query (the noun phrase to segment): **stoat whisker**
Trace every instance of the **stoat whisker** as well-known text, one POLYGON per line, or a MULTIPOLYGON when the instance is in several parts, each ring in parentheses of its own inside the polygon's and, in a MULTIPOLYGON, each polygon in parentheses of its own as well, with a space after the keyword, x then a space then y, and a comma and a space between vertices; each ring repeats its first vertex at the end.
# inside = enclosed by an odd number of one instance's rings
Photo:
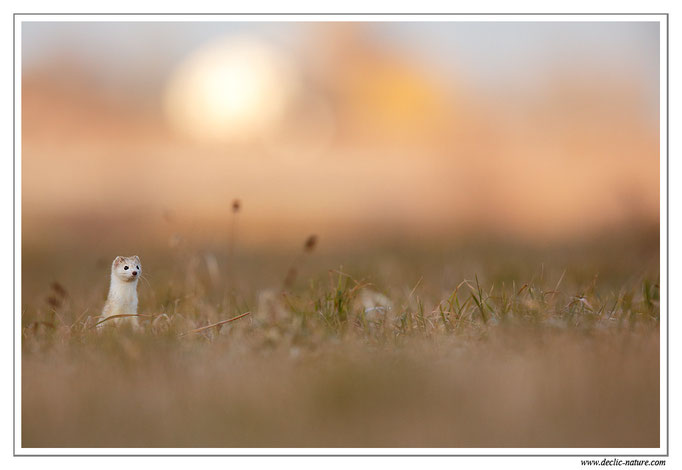
POLYGON ((146 283, 150 290, 152 289, 150 284, 146 277, 147 276, 141 275, 138 277, 141 279, 146 283))

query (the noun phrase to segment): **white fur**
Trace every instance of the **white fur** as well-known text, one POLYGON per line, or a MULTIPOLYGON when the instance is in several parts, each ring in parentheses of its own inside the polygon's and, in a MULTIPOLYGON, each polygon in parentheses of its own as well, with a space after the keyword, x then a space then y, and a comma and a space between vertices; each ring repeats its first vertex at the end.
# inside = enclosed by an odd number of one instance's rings
MULTIPOLYGON (((141 264, 138 256, 124 257, 118 256, 112 264, 110 288, 102 314, 103 317, 125 314, 132 315, 137 314, 138 299, 137 296, 137 286, 139 278, 141 275, 141 264)), ((108 323, 123 324, 128 323, 132 325, 135 330, 140 329, 140 325, 137 317, 130 317, 110 320, 102 325, 108 323)))

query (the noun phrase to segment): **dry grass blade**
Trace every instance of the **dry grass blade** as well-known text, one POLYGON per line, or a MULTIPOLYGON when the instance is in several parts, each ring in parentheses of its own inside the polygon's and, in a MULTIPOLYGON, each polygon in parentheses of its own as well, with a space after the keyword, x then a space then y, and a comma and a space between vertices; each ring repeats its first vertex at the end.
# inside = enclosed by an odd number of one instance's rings
POLYGON ((422 275, 411 291, 408 297, 408 299, 410 299, 423 280, 423 276, 422 275))
POLYGON ((230 319, 225 320, 209 325, 195 329, 180 334, 179 336, 184 336, 191 333, 195 333, 203 331, 209 329, 213 327, 220 326, 227 323, 232 322, 251 314, 251 312, 247 312, 230 319))
POLYGON ((552 291, 553 296, 553 298, 555 294, 559 292, 559 287, 561 284, 561 283, 563 280, 566 273, 566 269, 564 269, 560 278, 555 287, 554 291, 552 291))
POLYGON ((117 315, 113 315, 105 318, 89 328, 90 329, 94 328, 103 323, 110 320, 118 318, 135 317, 151 317, 151 315, 141 314, 119 314, 117 315))
POLYGON ((86 308, 81 315, 77 317, 75 321, 73 322, 72 323, 70 327, 71 328, 81 321, 82 318, 86 315, 89 310, 90 309, 86 308))

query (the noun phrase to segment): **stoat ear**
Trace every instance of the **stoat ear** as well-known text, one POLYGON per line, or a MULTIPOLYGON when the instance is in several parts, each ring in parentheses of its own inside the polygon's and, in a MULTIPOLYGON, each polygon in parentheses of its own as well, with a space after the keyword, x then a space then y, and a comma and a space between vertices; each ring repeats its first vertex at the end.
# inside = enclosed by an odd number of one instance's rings
POLYGON ((139 265, 140 262, 140 260, 139 256, 135 255, 133 257, 139 265))
POLYGON ((123 261, 123 257, 119 256, 117 256, 114 261, 113 263, 114 265, 118 265, 122 263, 123 261))

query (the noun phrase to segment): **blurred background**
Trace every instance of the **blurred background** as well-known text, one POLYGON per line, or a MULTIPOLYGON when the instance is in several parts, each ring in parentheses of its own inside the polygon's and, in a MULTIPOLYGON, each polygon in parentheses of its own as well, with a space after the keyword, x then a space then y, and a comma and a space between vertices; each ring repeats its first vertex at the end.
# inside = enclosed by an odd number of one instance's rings
POLYGON ((483 234, 533 243, 572 240, 606 233, 614 236, 643 227, 657 229, 659 214, 659 30, 656 22, 269 22, 24 22, 22 28, 22 215, 24 244, 66 240, 80 244, 130 246, 145 240, 166 242, 173 231, 201 241, 226 238, 233 198, 242 200, 238 240, 242 246, 283 246, 316 232, 326 247, 369 240, 398 239, 439 240, 483 234))

